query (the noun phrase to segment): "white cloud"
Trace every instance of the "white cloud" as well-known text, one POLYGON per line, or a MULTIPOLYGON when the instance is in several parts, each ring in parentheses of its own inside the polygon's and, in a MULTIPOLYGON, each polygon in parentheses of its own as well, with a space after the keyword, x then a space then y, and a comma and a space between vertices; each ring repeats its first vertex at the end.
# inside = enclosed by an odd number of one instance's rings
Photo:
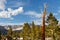
POLYGON ((42 23, 42 19, 37 19, 33 21, 35 22, 34 23, 37 25, 41 25, 42 23))
POLYGON ((28 15, 32 17, 33 19, 33 17, 40 18, 42 17, 42 14, 40 13, 38 13, 34 11, 29 11, 24 14, 27 15, 28 15))
POLYGON ((23 12, 23 7, 19 7, 19 8, 14 10, 10 8, 8 10, 11 15, 16 15, 22 12, 23 12))
POLYGON ((7 11, 5 11, 5 10, 0 12, 0 18, 13 18, 11 17, 19 14, 23 12, 23 7, 19 7, 19 8, 14 10, 10 8, 9 7, 7 11))
POLYGON ((25 22, 19 23, 7 23, 1 22, 0 25, 4 26, 5 25, 23 25, 24 23, 25 22))
POLYGON ((5 4, 7 3, 6 0, 0 0, 0 10, 5 10, 5 4))
MULTIPOLYGON (((42 17, 43 11, 40 13, 34 12, 36 11, 29 11, 27 12, 23 15, 27 15, 31 17, 31 19, 32 17, 31 22, 34 21, 35 24, 38 25, 42 25, 42 17)), ((46 17, 47 19, 47 14, 46 17)))
MULTIPOLYGON (((0 14, 0 18, 7 18, 14 19, 11 17, 19 14, 22 12, 23 12, 23 7, 18 6, 20 7, 19 8, 14 10, 10 8, 7 8, 7 10, 4 9, 6 9, 6 5, 4 5, 8 2, 5 0, 0 0, 0 11, 1 9, 0 14)), ((20 2, 16 3, 19 4, 19 3, 20 2)), ((21 4, 22 6, 22 3, 21 4)))

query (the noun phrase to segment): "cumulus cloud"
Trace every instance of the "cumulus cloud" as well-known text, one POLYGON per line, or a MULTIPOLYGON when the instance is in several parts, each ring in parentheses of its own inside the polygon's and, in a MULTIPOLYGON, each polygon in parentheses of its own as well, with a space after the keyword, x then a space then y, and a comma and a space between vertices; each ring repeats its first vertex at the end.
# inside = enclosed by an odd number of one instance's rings
POLYGON ((16 15, 22 12, 23 12, 23 7, 19 7, 19 8, 14 10, 10 8, 9 7, 8 12, 12 15, 16 15))
POLYGON ((7 3, 6 0, 0 0, 0 10, 5 10, 5 4, 7 3))
MULTIPOLYGON (((14 10, 10 8, 7 8, 7 10, 4 9, 6 9, 6 5, 4 5, 8 2, 5 0, 0 0, 0 11, 1 9, 0 14, 0 18, 7 18, 14 19, 11 17, 19 14, 22 12, 23 12, 23 7, 18 6, 20 7, 18 9, 14 9, 14 10)), ((21 2, 21 4, 22 4, 22 3, 21 2)))
POLYGON ((5 10, 0 12, 0 18, 13 18, 11 17, 19 14, 23 12, 23 7, 19 7, 19 8, 14 10, 10 8, 9 7, 7 11, 5 11, 5 10))
POLYGON ((24 14, 27 15, 28 15, 32 17, 33 19, 33 17, 40 18, 42 17, 42 14, 40 13, 38 13, 34 11, 29 11, 24 14))

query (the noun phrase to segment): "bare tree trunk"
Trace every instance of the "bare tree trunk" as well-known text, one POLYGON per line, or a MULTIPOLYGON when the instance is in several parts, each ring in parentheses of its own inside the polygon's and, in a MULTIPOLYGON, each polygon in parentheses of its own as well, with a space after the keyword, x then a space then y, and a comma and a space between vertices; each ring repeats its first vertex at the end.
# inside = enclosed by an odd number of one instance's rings
POLYGON ((42 27, 42 40, 45 40, 45 18, 43 18, 42 22, 43 20, 42 24, 43 22, 42 27))
POLYGON ((45 21, 46 9, 46 5, 44 5, 44 12, 42 16, 42 40, 45 40, 45 21))

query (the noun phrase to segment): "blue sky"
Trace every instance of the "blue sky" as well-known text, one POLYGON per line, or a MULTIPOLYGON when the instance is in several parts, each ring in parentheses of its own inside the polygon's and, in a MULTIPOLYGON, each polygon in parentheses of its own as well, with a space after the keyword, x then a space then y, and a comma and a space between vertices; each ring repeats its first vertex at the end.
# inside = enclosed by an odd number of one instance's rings
POLYGON ((36 24, 41 24, 42 18, 42 14, 44 10, 44 3, 48 4, 47 5, 47 10, 46 8, 47 12, 47 16, 51 11, 53 14, 59 21, 60 23, 60 0, 0 0, 0 25, 15 25, 13 24, 18 25, 22 24, 26 22, 31 23, 33 20, 35 23, 36 24))

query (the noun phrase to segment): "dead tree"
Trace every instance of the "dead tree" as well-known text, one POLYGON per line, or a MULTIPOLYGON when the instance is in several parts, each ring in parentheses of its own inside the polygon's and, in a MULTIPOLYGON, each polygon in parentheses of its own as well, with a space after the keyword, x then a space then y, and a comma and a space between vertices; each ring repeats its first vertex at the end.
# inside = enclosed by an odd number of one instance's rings
POLYGON ((44 11, 42 17, 42 40, 45 40, 45 21, 46 9, 46 3, 44 6, 44 11))

